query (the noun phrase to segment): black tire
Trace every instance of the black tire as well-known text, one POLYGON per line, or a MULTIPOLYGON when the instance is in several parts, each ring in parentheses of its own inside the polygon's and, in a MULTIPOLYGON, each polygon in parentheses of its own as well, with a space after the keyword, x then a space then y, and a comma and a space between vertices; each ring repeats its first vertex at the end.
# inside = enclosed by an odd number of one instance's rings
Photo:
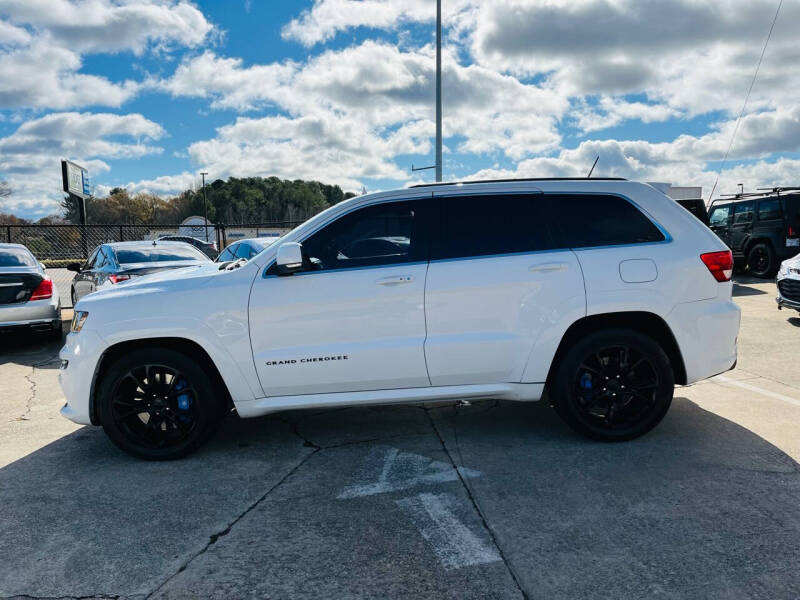
POLYGON ((108 367, 101 376, 96 397, 99 416, 106 434, 122 450, 146 460, 169 460, 183 457, 193 452, 212 435, 220 423, 222 414, 220 405, 223 401, 211 380, 202 367, 190 357, 174 349, 155 347, 135 350, 121 357, 108 367))
POLYGON ((770 244, 765 242, 760 242, 753 245, 748 252, 747 259, 748 269, 753 276, 763 278, 772 277, 777 271, 778 265, 774 250, 770 244))
POLYGON ((560 417, 575 431, 598 441, 613 442, 634 439, 648 432, 660 422, 670 407, 674 391, 674 374, 668 357, 660 345, 651 338, 634 330, 610 329, 592 333, 583 338, 566 351, 560 359, 549 387, 553 404, 560 417))

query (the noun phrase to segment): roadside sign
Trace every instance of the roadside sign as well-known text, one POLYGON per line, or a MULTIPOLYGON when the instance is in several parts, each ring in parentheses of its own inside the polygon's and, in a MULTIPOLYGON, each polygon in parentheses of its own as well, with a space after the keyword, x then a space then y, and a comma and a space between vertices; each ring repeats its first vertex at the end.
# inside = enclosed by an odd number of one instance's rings
POLYGON ((90 181, 88 175, 88 171, 79 165, 68 160, 62 160, 61 163, 62 170, 63 190, 68 193, 85 199, 91 195, 90 181))

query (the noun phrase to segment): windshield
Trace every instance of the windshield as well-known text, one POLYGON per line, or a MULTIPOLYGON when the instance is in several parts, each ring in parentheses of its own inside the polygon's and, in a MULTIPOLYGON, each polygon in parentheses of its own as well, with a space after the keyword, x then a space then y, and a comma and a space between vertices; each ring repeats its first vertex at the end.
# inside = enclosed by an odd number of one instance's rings
POLYGON ((36 265, 36 261, 29 251, 23 248, 2 248, 0 251, 0 267, 15 267, 34 266, 36 265))
POLYGON ((145 247, 125 249, 116 249, 117 258, 120 264, 142 263, 153 262, 192 261, 209 261, 208 257, 202 253, 189 246, 184 247, 178 246, 163 247, 154 246, 152 247, 145 247))

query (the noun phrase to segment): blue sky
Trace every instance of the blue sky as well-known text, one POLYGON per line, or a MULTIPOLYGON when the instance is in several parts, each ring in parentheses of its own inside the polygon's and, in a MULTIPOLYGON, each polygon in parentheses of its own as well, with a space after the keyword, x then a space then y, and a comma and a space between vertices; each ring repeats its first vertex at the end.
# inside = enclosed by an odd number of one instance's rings
MULTIPOLYGON (((0 210, 35 219, 58 211, 61 156, 89 167, 97 196, 116 186, 168 196, 197 184, 199 171, 209 171, 210 178, 254 175, 317 179, 352 191, 386 189, 433 177, 431 171, 411 175, 410 166, 433 162, 433 4, 431 0, 186 1, 182 0, 0 0, 0 177, 10 184, 14 193, 0 202, 0 210)), ((598 174, 703 186, 707 196, 714 183, 777 5, 773 0, 663 0, 655 3, 632 0, 444 0, 445 26, 444 88, 445 178, 584 175, 599 154, 598 174)), ((800 125, 798 51, 792 26, 800 15, 798 4, 788 4, 782 9, 730 157, 721 170, 718 193, 744 186, 798 184, 800 125)))

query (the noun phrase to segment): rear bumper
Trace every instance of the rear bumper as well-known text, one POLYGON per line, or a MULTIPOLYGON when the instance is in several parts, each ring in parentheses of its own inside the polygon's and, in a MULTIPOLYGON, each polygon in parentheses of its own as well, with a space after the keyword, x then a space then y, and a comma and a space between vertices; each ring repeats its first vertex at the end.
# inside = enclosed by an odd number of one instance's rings
POLYGON ((31 301, 19 304, 5 305, 0 306, 0 330, 28 328, 39 329, 52 329, 59 326, 61 318, 60 311, 60 303, 57 297, 51 299, 31 301))
POLYGON ((669 315, 668 322, 678 343, 683 358, 687 376, 687 383, 693 383, 729 370, 737 363, 737 340, 742 312, 732 300, 713 299, 681 304, 675 307, 669 315))

